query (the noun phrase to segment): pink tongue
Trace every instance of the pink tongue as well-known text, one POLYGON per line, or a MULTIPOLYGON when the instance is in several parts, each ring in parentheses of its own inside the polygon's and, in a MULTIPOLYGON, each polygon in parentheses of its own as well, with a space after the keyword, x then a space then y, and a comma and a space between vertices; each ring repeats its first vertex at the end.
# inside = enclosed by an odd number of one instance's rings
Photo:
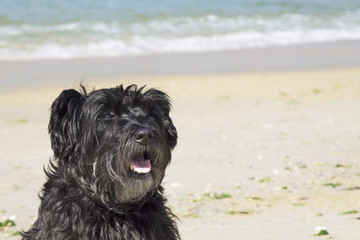
POLYGON ((141 159, 137 159, 132 161, 132 166, 135 172, 140 173, 146 173, 150 172, 151 168, 151 165, 150 160, 141 159))

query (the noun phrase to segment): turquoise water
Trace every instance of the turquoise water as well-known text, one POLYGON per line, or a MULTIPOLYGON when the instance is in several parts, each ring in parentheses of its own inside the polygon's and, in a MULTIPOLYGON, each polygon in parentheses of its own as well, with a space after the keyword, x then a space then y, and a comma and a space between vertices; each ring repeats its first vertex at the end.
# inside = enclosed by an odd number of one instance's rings
POLYGON ((113 0, 104 1, 86 0, 71 1, 67 0, 56 1, 46 0, 0 0, 0 60, 14 60, 64 58, 137 55, 160 53, 206 51, 213 51, 305 43, 360 39, 360 0, 344 0, 340 1, 328 0, 217 0, 139 0, 135 1, 113 0))

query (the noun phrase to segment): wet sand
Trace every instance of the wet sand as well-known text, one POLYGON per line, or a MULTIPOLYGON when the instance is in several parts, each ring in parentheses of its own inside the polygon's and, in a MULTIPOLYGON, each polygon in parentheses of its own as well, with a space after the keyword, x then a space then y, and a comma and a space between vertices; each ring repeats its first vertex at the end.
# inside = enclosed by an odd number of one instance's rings
POLYGON ((180 53, 163 54, 143 56, 132 56, 108 58, 94 58, 59 60, 45 60, 8 62, 0 61, 0 92, 28 87, 41 86, 66 86, 84 81, 98 83, 99 79, 113 77, 137 77, 190 75, 221 75, 225 74, 281 72, 305 70, 319 70, 351 68, 360 67, 360 41, 339 41, 337 42, 317 43, 286 46, 276 46, 264 48, 245 49, 214 52, 180 53))

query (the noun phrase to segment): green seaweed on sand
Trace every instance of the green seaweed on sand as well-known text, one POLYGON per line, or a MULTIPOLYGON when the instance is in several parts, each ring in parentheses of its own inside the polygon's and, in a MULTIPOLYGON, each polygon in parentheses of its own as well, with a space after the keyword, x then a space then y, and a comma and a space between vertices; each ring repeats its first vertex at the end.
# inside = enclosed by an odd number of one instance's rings
POLYGON ((216 194, 218 193, 210 194, 212 193, 208 193, 204 194, 204 198, 205 197, 212 199, 221 199, 230 198, 232 197, 231 194, 226 193, 216 194))
POLYGON ((292 205, 296 207, 302 207, 306 205, 307 204, 303 202, 301 203, 293 203, 292 205))
POLYGON ((25 119, 15 119, 17 120, 13 120, 9 121, 10 123, 17 124, 25 124, 29 123, 29 120, 25 119))
POLYGON ((254 200, 259 201, 264 201, 264 199, 259 197, 253 197, 250 199, 254 200))
POLYGON ((21 232, 20 231, 16 231, 11 234, 12 237, 21 235, 21 232))
POLYGON ((346 165, 347 164, 343 164, 339 163, 341 164, 337 164, 336 163, 335 168, 351 168, 351 165, 350 164, 346 165))
POLYGON ((211 200, 213 199, 218 200, 222 199, 231 198, 232 196, 231 194, 225 193, 218 194, 216 193, 206 193, 201 197, 193 200, 193 202, 198 202, 207 200, 211 200))
POLYGON ((11 227, 16 226, 15 222, 14 221, 9 219, 5 219, 5 220, 0 222, 0 227, 11 227))
POLYGON ((315 88, 311 90, 313 91, 312 92, 315 94, 319 94, 323 92, 321 89, 315 88))
POLYGON ((347 215, 360 213, 358 211, 354 209, 355 210, 343 211, 345 212, 340 212, 339 215, 347 215))
POLYGON ((335 188, 343 185, 340 183, 326 183, 322 185, 322 186, 335 188))
POLYGON ((264 178, 259 180, 260 183, 268 183, 272 182, 272 179, 270 177, 266 177, 264 178))
POLYGON ((288 94, 289 93, 284 92, 280 92, 280 96, 283 97, 285 97, 287 100, 287 102, 285 103, 290 104, 299 104, 300 102, 288 94))
POLYGON ((229 210, 231 211, 226 211, 225 214, 232 215, 247 215, 251 214, 255 212, 254 210, 244 211, 239 211, 229 210))
POLYGON ((320 230, 318 233, 317 233, 313 236, 320 236, 329 235, 329 232, 325 229, 320 230))

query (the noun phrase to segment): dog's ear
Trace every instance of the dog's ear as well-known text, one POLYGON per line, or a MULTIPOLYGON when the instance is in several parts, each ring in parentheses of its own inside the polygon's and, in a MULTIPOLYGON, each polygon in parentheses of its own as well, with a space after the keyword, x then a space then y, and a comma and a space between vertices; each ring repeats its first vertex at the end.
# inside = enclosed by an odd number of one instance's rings
POLYGON ((167 135, 169 146, 172 149, 176 146, 177 142, 177 131, 169 115, 171 107, 170 99, 167 94, 159 90, 155 89, 150 89, 144 93, 144 95, 150 98, 152 102, 153 102, 158 105, 162 112, 162 120, 165 127, 167 131, 167 135))
POLYGON ((51 146, 54 152, 54 157, 59 159, 66 156, 66 152, 73 151, 76 142, 77 131, 79 131, 79 120, 80 110, 85 99, 84 95, 73 89, 64 90, 59 96, 53 103, 51 107, 50 121, 49 124, 48 129, 50 136, 51 142, 51 146))
POLYGON ((177 131, 175 127, 172 122, 171 117, 170 119, 169 114, 164 121, 166 129, 167 129, 169 144, 171 149, 172 149, 176 146, 177 142, 177 131))

